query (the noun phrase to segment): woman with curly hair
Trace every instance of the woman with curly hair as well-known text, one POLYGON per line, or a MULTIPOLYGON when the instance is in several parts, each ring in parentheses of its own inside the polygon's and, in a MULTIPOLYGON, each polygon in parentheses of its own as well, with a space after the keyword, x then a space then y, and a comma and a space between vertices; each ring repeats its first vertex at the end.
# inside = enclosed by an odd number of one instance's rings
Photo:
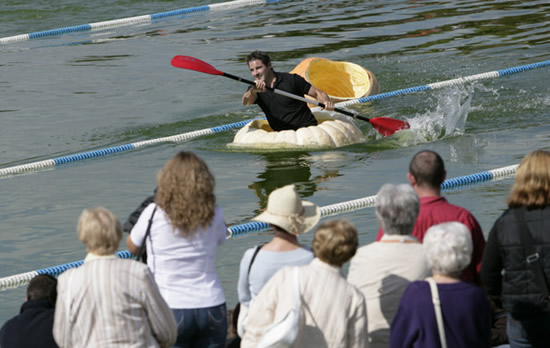
POLYGON ((178 337, 175 347, 224 347, 227 329, 226 308, 224 293, 215 268, 216 247, 226 240, 226 228, 222 209, 216 206, 214 191, 215 180, 204 161, 192 152, 180 152, 166 163, 157 178, 157 191, 154 202, 145 209, 128 237, 127 242, 130 252, 136 254, 145 241, 148 256, 147 263, 153 274, 161 293, 173 312, 178 326, 178 337))
POLYGON ((515 181, 508 199, 508 208, 495 222, 489 234, 483 257, 481 272, 482 284, 492 301, 507 312, 507 333, 511 347, 549 347, 550 309, 548 290, 550 286, 550 151, 536 150, 524 157, 517 170, 515 181), (526 248, 530 243, 533 248, 532 252, 526 248))

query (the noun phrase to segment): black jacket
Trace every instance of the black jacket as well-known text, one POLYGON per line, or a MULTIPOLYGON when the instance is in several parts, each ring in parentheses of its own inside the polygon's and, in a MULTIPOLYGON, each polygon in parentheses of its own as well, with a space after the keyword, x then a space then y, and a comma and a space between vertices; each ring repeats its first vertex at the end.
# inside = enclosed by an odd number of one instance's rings
POLYGON ((20 314, 6 322, 0 331, 0 347, 5 348, 14 348, 23 347, 27 348, 38 347, 44 348, 53 347, 58 347, 53 337, 54 305, 48 300, 41 300, 35 301, 31 300, 23 303, 20 314))
MULTIPOLYGON (((489 234, 484 252, 481 270, 482 283, 489 296, 498 306, 515 315, 531 315, 542 312, 544 308, 541 289, 537 283, 534 272, 530 269, 526 262, 526 254, 522 244, 517 221, 514 210, 519 208, 512 208, 507 210, 498 218, 489 234)), ((547 282, 550 277, 550 206, 542 209, 525 210, 524 216, 544 270, 547 282)))

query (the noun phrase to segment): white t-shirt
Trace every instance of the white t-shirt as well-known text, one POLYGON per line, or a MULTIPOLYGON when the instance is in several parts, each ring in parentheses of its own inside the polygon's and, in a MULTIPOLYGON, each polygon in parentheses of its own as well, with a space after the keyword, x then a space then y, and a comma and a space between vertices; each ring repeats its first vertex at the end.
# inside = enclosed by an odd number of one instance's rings
MULTIPOLYGON (((226 238, 226 228, 223 212, 219 207, 215 207, 215 214, 209 227, 204 229, 199 227, 196 232, 189 237, 185 237, 173 228, 167 215, 161 208, 157 207, 151 227, 150 236, 146 239, 147 257, 147 263, 153 274, 160 291, 167 304, 173 309, 187 309, 213 307, 225 303, 224 293, 215 268, 216 247, 224 242, 226 238)), ((133 243, 138 247, 142 244, 152 212, 156 205, 154 202, 145 208, 131 232, 130 236, 133 243)))

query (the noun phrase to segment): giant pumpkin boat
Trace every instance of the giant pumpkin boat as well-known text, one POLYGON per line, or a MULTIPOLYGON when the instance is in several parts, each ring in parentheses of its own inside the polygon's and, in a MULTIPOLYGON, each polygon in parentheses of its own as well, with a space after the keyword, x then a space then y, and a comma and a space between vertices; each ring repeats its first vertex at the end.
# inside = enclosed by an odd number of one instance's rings
MULTIPOLYGON (((328 112, 313 112, 319 125, 300 128, 296 130, 274 131, 266 120, 256 120, 252 121, 239 130, 230 146, 245 148, 316 148, 339 147, 364 142, 366 138, 351 118, 328 112)), ((303 60, 290 72, 302 76, 315 87, 326 92, 334 103, 355 99, 378 93, 379 89, 378 83, 375 77, 371 72, 356 64, 314 57, 303 60)))
POLYGON ((366 138, 351 118, 323 111, 319 111, 313 113, 319 124, 315 126, 303 127, 295 131, 294 130, 274 131, 269 125, 268 121, 264 119, 252 121, 239 130, 235 136, 233 142, 228 146, 243 148, 254 148, 258 149, 265 148, 320 148, 339 147, 364 142, 366 138))

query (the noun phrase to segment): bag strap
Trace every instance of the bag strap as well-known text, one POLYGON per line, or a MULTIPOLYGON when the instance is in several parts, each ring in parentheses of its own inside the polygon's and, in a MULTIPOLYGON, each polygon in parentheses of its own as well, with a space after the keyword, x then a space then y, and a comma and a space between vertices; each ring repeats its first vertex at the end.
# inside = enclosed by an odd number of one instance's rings
POLYGON ((142 243, 140 247, 138 252, 137 259, 138 261, 142 261, 144 258, 145 246, 147 237, 150 235, 151 225, 152 227, 153 218, 157 209, 157 208, 156 204, 154 208, 148 223, 148 226, 142 243))
POLYGON ((295 307, 298 312, 299 312, 301 306, 300 293, 300 280, 299 267, 295 266, 297 267, 294 267, 294 287, 295 307))
POLYGON ((251 259, 248 269, 248 273, 247 273, 249 276, 251 269, 252 265, 258 253, 263 246, 264 244, 261 245, 256 247, 256 248, 251 259))
POLYGON ((435 281, 431 276, 425 280, 429 282, 433 302, 435 311, 438 328, 439 335, 442 348, 447 348, 447 344, 446 339, 442 314, 441 308, 441 304, 438 290, 437 285, 435 281))
POLYGON ((527 224, 524 217, 525 207, 513 209, 519 226, 521 239, 526 255, 526 262, 529 268, 534 272, 536 281, 542 292, 545 299, 550 299, 548 285, 543 270, 539 255, 536 251, 534 243, 527 224))

